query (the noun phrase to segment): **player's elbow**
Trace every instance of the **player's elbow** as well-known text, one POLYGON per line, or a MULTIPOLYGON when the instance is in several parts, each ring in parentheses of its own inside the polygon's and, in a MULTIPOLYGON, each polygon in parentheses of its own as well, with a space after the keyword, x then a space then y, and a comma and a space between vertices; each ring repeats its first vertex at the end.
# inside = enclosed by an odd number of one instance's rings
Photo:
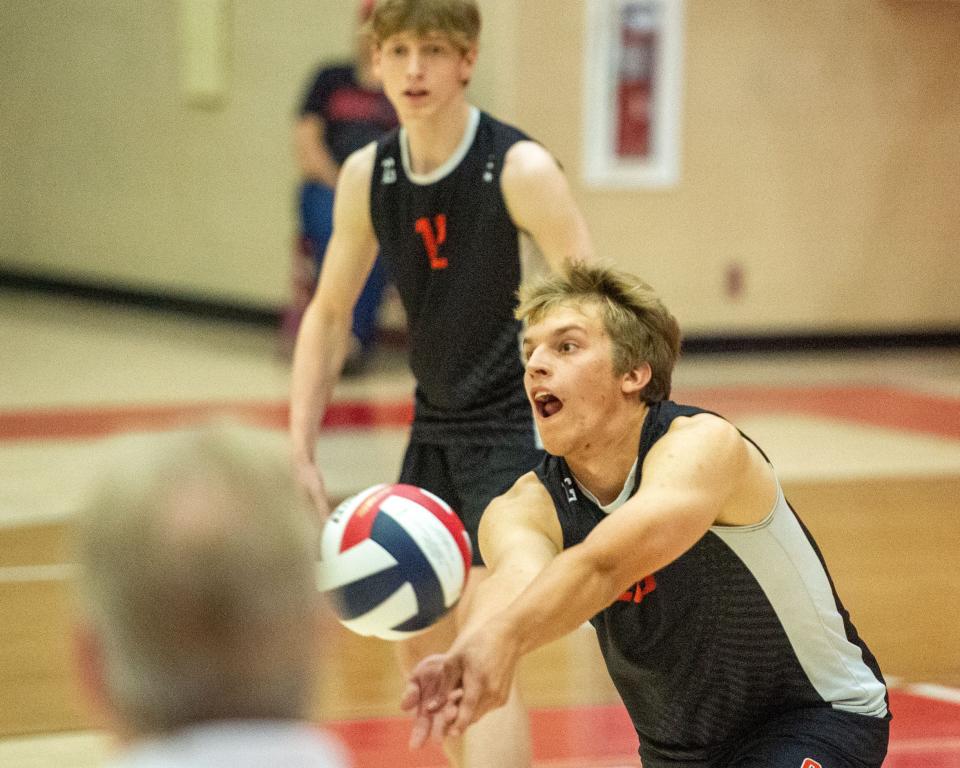
POLYGON ((581 220, 577 235, 574 253, 571 257, 572 262, 578 264, 590 264, 598 261, 589 232, 587 230, 586 223, 581 220))
POLYGON ((575 567, 579 573, 579 581, 583 586, 606 599, 612 601, 636 580, 627 559, 587 538, 583 543, 568 550, 563 554, 573 556, 575 567))
POLYGON ((352 308, 344 305, 341 301, 332 300, 319 291, 313 296, 305 312, 300 326, 313 334, 320 335, 347 333, 351 327, 352 319, 352 308))

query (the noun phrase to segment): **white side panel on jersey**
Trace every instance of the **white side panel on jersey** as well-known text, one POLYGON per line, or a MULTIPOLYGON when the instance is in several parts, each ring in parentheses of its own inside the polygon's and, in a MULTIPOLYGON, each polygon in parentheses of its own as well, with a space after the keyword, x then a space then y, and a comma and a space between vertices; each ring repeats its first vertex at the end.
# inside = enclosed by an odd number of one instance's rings
POLYGON ((885 688, 864 662, 860 648, 847 640, 843 619, 837 610, 829 580, 816 553, 778 487, 778 498, 773 513, 763 522, 753 526, 715 526, 710 530, 723 540, 744 563, 759 583, 777 615, 805 673, 822 698, 838 710, 878 717, 886 715, 885 688), (796 589, 799 582, 804 589, 796 589))

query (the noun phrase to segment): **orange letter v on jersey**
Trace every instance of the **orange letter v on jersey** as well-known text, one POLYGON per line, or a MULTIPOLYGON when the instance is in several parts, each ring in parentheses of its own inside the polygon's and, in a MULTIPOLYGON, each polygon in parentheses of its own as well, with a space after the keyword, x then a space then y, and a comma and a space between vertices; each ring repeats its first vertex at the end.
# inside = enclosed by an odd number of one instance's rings
POLYGON ((415 221, 415 230, 422 238, 430 263, 431 269, 445 269, 448 265, 447 257, 439 257, 439 248, 446 240, 446 217, 443 213, 435 215, 433 227, 428 217, 421 217, 415 221))

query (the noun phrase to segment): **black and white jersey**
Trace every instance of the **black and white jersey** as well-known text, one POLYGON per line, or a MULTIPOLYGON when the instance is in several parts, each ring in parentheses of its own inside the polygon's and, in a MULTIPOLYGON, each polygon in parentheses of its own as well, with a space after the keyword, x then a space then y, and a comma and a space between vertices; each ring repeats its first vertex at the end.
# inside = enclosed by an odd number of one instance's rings
MULTIPOLYGON (((778 498, 769 515, 760 523, 744 527, 714 526, 683 555, 659 571, 643 578, 592 619, 608 670, 630 714, 641 741, 641 755, 652 764, 674 760, 702 766, 767 721, 794 709, 819 708, 877 718, 888 718, 886 688, 875 659, 857 633, 837 595, 817 545, 786 500, 778 485, 778 498)), ((567 548, 579 544, 612 509, 602 510, 578 484, 562 457, 548 456, 536 471, 553 498, 567 548)), ((667 401, 651 405, 643 427, 633 485, 622 498, 633 495, 640 483, 644 458, 653 444, 665 434, 674 418, 705 412, 700 409, 667 401)))
POLYGON ((464 140, 448 161, 429 175, 412 173, 404 128, 386 134, 378 143, 371 187, 370 211, 382 259, 399 292, 406 313, 410 339, 410 362, 417 384, 412 441, 444 443, 527 444, 533 439, 532 414, 522 386, 523 371, 518 350, 519 323, 512 317, 522 276, 520 235, 507 210, 500 187, 500 177, 506 152, 527 135, 473 108, 464 140))

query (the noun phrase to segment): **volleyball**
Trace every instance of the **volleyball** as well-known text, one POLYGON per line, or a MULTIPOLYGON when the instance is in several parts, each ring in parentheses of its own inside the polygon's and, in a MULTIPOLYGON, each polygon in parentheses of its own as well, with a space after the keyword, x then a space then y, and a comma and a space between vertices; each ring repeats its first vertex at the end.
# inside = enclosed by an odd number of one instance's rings
POLYGON ((319 588, 330 596, 341 623, 358 634, 392 640, 399 640, 419 633, 437 621, 457 603, 469 573, 472 556, 470 539, 458 517, 447 503, 424 489, 404 484, 379 484, 348 498, 333 511, 322 532, 317 576, 319 588))

